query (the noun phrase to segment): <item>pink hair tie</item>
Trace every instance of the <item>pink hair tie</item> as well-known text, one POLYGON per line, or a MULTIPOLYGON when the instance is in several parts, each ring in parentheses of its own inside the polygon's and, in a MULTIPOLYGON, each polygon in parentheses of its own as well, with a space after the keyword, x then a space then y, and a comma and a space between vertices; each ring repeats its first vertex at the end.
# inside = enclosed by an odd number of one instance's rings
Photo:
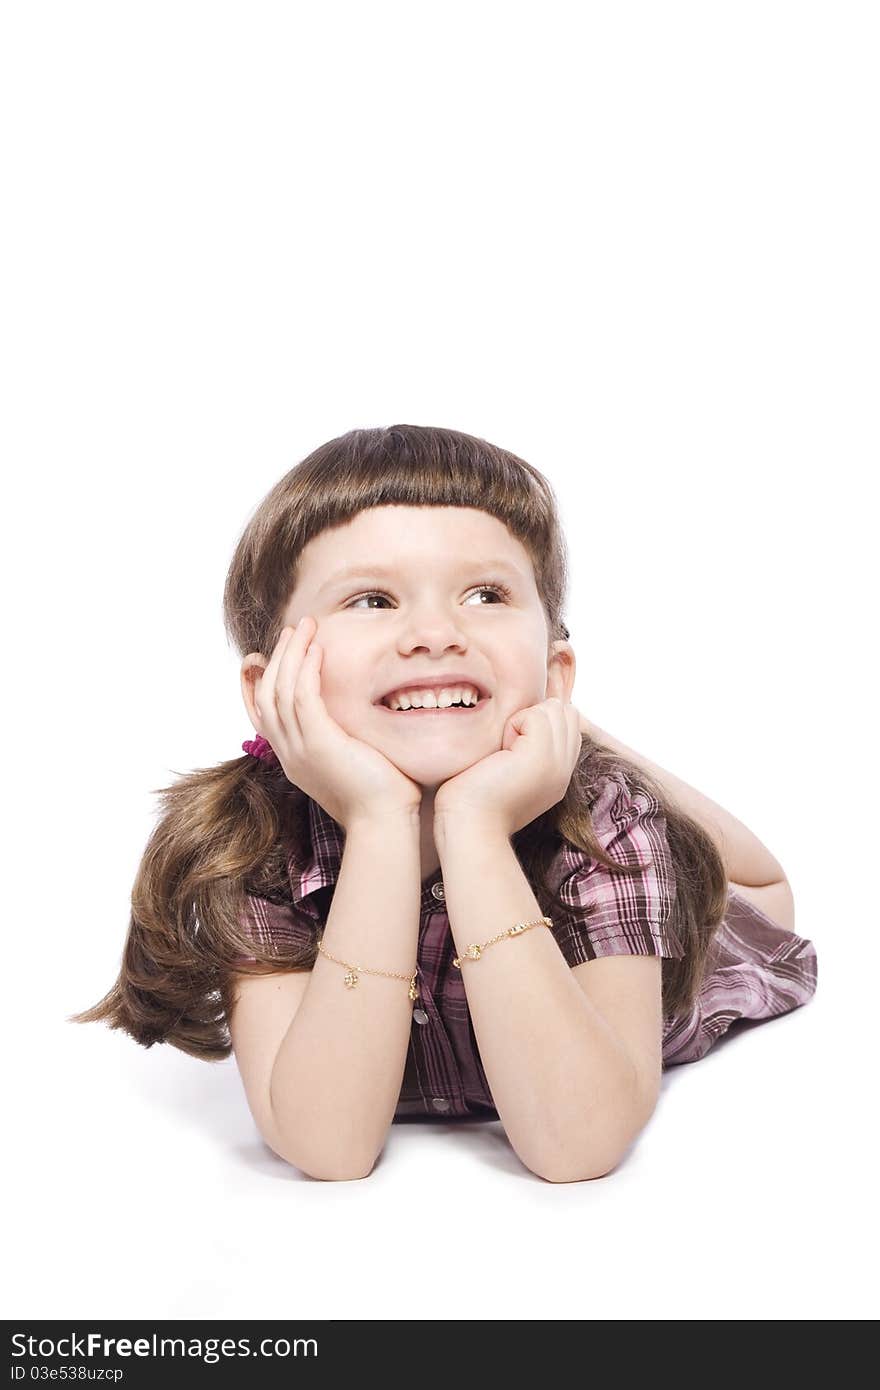
POLYGON ((276 754, 266 739, 259 735, 253 740, 246 740, 242 745, 243 752, 267 762, 279 762, 276 754))

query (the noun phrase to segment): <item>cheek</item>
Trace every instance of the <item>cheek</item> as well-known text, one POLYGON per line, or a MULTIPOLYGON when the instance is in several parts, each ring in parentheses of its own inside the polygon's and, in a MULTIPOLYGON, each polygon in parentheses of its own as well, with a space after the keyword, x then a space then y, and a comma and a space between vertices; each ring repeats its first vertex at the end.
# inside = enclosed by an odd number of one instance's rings
POLYGON ((328 683, 326 691, 322 688, 320 693, 327 713, 343 731, 358 739, 371 742, 382 734, 381 712, 374 709, 368 696, 358 693, 357 683, 341 677, 338 682, 328 683))

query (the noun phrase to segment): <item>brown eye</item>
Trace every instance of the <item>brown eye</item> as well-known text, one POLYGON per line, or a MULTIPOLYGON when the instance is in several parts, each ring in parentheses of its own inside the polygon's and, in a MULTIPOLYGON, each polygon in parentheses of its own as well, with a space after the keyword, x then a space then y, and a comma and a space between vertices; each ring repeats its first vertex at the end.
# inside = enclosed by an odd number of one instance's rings
MULTIPOLYGON (((511 591, 508 586, 500 583, 476 585, 469 593, 484 592, 484 591, 493 593, 503 601, 508 601, 511 596, 511 591)), ((347 608, 352 608, 358 603, 365 599, 374 598, 385 598, 389 597, 381 591, 369 591, 369 592, 356 597, 343 606, 347 608)), ((479 606, 495 606, 495 605, 480 605, 479 606)))

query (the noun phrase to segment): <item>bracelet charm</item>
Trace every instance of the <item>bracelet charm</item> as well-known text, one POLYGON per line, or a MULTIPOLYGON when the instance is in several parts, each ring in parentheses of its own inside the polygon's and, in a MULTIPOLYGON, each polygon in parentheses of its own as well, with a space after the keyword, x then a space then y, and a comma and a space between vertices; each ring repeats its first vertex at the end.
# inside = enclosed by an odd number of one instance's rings
POLYGON ((419 996, 419 990, 416 982, 419 969, 418 963, 416 969, 411 976, 378 970, 367 969, 358 965, 343 961, 329 953, 323 946, 323 933, 317 937, 317 949, 331 960, 345 967, 346 971, 343 981, 346 988, 351 989, 355 988, 359 983, 361 973, 371 974, 405 981, 409 983, 408 996, 411 1001, 417 1000, 419 996))
POLYGON ((532 927, 540 925, 552 926, 552 919, 546 916, 541 917, 532 922, 518 923, 502 932, 487 942, 480 944, 473 943, 467 947, 460 957, 455 957, 452 965, 460 970, 462 960, 479 960, 484 949, 489 946, 505 939, 522 933, 532 927))

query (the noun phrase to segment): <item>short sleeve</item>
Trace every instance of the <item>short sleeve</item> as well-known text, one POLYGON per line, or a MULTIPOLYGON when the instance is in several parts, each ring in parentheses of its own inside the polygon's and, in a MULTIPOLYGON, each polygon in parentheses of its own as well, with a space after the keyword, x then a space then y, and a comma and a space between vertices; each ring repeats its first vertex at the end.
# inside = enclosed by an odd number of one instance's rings
MULTIPOLYGON (((249 893, 245 895, 240 925, 245 934, 259 944, 265 951, 289 958, 294 958, 306 954, 314 947, 316 940, 316 924, 290 904, 278 903, 257 895, 249 893)), ((238 956, 233 959, 233 964, 254 963, 257 958, 250 956, 238 956)))
POLYGON ((570 967, 606 955, 654 955, 679 958, 685 954, 674 931, 673 912, 676 896, 675 871, 666 831, 666 818, 658 800, 641 789, 630 789, 623 777, 608 775, 590 809, 595 835, 602 849, 613 861, 636 868, 636 872, 617 873, 591 857, 587 852, 565 841, 551 868, 551 881, 565 907, 553 913, 553 933, 570 967))

